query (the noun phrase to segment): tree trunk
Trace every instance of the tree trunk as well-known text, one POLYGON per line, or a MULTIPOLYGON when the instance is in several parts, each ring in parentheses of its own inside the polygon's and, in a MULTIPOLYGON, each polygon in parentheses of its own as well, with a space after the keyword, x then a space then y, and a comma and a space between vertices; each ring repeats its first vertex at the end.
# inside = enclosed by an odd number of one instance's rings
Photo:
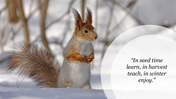
POLYGON ((18 18, 16 9, 16 5, 14 1, 15 0, 6 0, 7 8, 8 8, 9 22, 16 23, 18 22, 18 18))
POLYGON ((16 4, 19 12, 20 18, 20 19, 22 22, 24 32, 25 40, 25 44, 28 45, 29 45, 30 42, 29 37, 28 27, 26 18, 25 17, 23 8, 22 4, 22 0, 16 0, 16 4))
POLYGON ((82 21, 84 21, 84 14, 85 4, 85 0, 81 0, 81 9, 82 21))
POLYGON ((40 14, 41 12, 40 17, 40 29, 42 41, 43 44, 45 49, 51 53, 51 51, 49 47, 48 42, 46 38, 45 25, 46 14, 49 0, 44 0, 42 5, 40 9, 40 14))

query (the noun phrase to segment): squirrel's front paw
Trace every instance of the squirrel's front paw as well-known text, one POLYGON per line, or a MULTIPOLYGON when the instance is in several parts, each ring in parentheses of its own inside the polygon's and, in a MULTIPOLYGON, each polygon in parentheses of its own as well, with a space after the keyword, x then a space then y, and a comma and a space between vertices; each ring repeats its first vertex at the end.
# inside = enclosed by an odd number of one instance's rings
POLYGON ((83 62, 90 63, 87 58, 88 57, 84 56, 83 62))
POLYGON ((89 56, 91 57, 87 57, 87 59, 88 63, 92 62, 94 58, 95 57, 89 56))
POLYGON ((84 56, 83 62, 90 63, 93 59, 89 57, 84 56))

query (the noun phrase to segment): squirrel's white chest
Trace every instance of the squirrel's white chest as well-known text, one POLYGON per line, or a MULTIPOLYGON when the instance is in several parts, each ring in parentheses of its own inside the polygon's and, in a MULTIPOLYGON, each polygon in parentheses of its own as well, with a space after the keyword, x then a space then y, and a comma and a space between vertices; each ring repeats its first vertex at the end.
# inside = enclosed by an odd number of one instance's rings
POLYGON ((79 51, 79 53, 80 55, 89 57, 92 53, 92 44, 90 43, 84 43, 80 45, 78 49, 79 51))

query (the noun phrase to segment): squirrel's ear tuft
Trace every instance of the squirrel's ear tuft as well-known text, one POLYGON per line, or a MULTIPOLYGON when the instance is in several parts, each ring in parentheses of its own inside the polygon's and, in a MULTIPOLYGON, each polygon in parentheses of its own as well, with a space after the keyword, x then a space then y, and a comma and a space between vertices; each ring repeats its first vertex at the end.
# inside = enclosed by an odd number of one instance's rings
POLYGON ((76 9, 72 8, 72 12, 74 16, 75 20, 75 22, 76 30, 80 30, 82 28, 83 24, 82 20, 79 14, 76 9))
POLYGON ((87 16, 86 23, 92 24, 92 14, 91 10, 87 7, 87 16))

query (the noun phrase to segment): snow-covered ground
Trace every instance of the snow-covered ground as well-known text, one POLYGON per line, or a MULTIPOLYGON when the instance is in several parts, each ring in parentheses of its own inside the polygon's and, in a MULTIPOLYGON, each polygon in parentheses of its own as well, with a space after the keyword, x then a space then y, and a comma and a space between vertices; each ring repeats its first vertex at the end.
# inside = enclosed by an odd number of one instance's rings
POLYGON ((33 88, 18 88, 8 87, 10 88, 4 87, 0 87, 0 99, 106 99, 106 97, 103 91, 104 90, 98 90, 90 89, 92 90, 88 89, 87 90, 81 89, 66 89, 56 88, 58 89, 50 88, 35 89, 33 88))

